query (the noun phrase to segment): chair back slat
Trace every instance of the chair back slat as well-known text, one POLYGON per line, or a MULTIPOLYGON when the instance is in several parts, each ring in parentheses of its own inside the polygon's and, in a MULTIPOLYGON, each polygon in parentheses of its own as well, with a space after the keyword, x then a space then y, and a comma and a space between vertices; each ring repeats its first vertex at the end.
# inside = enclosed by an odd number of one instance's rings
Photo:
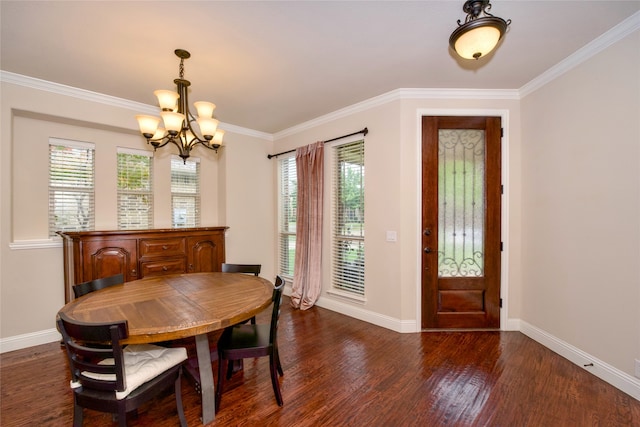
POLYGON ((261 270, 261 264, 237 264, 223 263, 221 268, 222 272, 227 273, 242 273, 253 274, 256 276, 258 276, 261 270))
POLYGON ((101 289, 114 285, 124 283, 124 275, 121 273, 119 274, 103 278, 96 279, 74 285, 73 288, 74 294, 76 298, 101 289))

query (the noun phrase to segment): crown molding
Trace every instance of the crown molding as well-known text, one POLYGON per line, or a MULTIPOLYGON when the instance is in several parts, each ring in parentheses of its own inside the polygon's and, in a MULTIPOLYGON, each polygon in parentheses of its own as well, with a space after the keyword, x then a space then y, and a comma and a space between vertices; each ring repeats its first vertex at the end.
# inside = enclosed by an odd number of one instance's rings
POLYGON ((409 88, 400 88, 338 110, 284 130, 274 134, 274 139, 277 140, 333 121, 360 112, 395 101, 410 99, 509 99, 515 100, 519 99, 519 92, 516 90, 504 89, 451 89, 447 88, 437 89, 409 88))
MULTIPOLYGON (((67 96, 82 100, 130 110, 144 114, 157 114, 158 107, 125 99, 86 90, 27 76, 0 70, 0 82, 7 83, 60 95, 67 96)), ((220 121, 220 128, 226 131, 272 141, 273 139, 271 134, 226 123, 220 121)))
POLYGON ((519 89, 520 98, 523 98, 538 89, 579 65, 634 32, 640 29, 640 11, 636 13, 623 21, 619 24, 575 52, 559 63, 544 72, 519 89))

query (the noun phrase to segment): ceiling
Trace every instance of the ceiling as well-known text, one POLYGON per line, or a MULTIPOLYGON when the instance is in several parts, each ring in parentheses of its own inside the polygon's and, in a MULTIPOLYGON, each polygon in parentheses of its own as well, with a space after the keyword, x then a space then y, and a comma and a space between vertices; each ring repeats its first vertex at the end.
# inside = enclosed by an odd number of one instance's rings
POLYGON ((254 1, 0 1, 1 31, 0 65, 2 70, 156 106, 153 89, 174 89, 173 79, 178 77, 179 60, 172 52, 177 48, 187 49, 193 55, 185 63, 185 78, 192 82, 190 101, 207 100, 217 104, 216 115, 222 122, 272 134, 398 88, 518 89, 639 10, 640 0, 614 1, 579 1, 493 0, 491 14, 513 21, 497 50, 479 61, 458 59, 448 47, 448 38, 460 19, 464 22, 463 1, 254 1))

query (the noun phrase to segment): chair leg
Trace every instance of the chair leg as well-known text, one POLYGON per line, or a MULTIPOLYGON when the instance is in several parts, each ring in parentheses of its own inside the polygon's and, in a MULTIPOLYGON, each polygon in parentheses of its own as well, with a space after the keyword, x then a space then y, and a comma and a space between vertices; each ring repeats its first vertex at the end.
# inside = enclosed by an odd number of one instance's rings
POLYGON ((270 361, 270 372, 271 380, 274 392, 277 402, 279 406, 283 406, 283 399, 281 394, 279 382, 278 377, 276 356, 272 352, 269 357, 270 361))
POLYGON ((229 380, 231 379, 234 372, 234 369, 236 365, 237 360, 227 360, 227 368, 226 379, 229 380))
POLYGON ((276 348, 274 349, 277 366, 277 370, 280 376, 284 376, 283 371, 279 356, 279 353, 276 346, 276 348))
POLYGON ((82 427, 83 423, 83 408, 75 402, 74 403, 74 409, 73 426, 76 427, 82 427))
POLYGON ((118 415, 117 413, 118 421, 118 426, 121 427, 127 427, 127 417, 126 408, 124 404, 124 400, 120 401, 119 400, 118 409, 118 415))
POLYGON ((215 392, 215 412, 217 413, 219 409, 220 405, 224 379, 224 366, 225 360, 218 356, 218 381, 217 386, 215 392))
POLYGON ((181 390, 181 369, 180 369, 174 386, 175 392, 176 405, 179 418, 181 427, 187 427, 187 424, 184 412, 181 390))

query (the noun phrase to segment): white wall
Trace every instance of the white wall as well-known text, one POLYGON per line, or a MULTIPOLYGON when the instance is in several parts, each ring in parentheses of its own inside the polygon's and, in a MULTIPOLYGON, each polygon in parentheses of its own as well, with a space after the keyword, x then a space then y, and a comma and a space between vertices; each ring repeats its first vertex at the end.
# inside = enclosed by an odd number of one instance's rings
MULTIPOLYGON (((133 103, 51 85, 43 89, 29 86, 31 79, 18 79, 16 84, 3 80, 1 97, 0 189, 0 336, 3 351, 56 339, 54 324, 56 313, 64 303, 62 248, 58 239, 48 240, 48 144, 51 137, 93 142, 96 149, 96 230, 117 228, 116 193, 116 147, 144 149, 150 148, 136 130, 135 107, 133 103)), ((201 226, 227 225, 231 234, 226 238, 228 259, 245 260, 245 248, 251 248, 247 259, 267 265, 265 277, 273 277, 273 207, 272 170, 265 154, 271 143, 256 132, 242 133, 230 126, 225 137, 226 145, 218 155, 201 147, 195 148, 191 155, 201 158, 201 226), (261 214, 255 206, 265 206, 261 214)), ((165 148, 156 152, 154 158, 154 228, 171 227, 169 158, 176 150, 165 148)))
POLYGON ((640 31, 628 37, 522 99, 522 167, 522 233, 523 287, 521 316, 524 321, 633 376, 634 358, 640 358, 640 168, 640 31))

